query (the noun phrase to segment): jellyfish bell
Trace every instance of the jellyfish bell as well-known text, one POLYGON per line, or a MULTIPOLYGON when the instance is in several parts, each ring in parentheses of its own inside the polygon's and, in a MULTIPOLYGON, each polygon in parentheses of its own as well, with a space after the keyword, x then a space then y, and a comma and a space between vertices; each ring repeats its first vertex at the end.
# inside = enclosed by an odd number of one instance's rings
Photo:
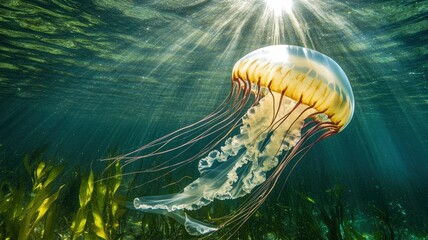
POLYGON ((259 49, 250 53, 239 60, 235 65, 233 69, 233 81, 247 81, 259 87, 266 88, 275 93, 279 93, 301 103, 312 107, 318 112, 327 115, 330 121, 334 123, 340 131, 344 129, 351 119, 353 114, 354 106, 354 102, 353 93, 349 82, 344 72, 336 62, 327 56, 316 51, 301 47, 284 45, 276 45, 259 49))
POLYGON ((232 74, 232 88, 228 97, 217 110, 197 122, 151 142, 137 150, 119 157, 127 164, 143 159, 173 153, 181 157, 196 142, 209 139, 208 144, 190 157, 177 161, 170 159, 148 170, 153 172, 166 170, 168 174, 188 163, 198 160, 199 177, 189 184, 180 193, 135 198, 130 207, 143 212, 162 214, 173 218, 185 226, 186 230, 193 235, 206 234, 227 226, 239 228, 263 202, 276 184, 281 174, 292 159, 301 156, 317 142, 343 130, 351 120, 354 109, 354 100, 350 83, 340 66, 329 57, 316 51, 301 47, 285 45, 275 45, 256 50, 243 57, 235 64, 232 74), (226 220, 216 225, 192 218, 187 214, 211 203, 216 199, 223 200, 239 198, 248 195, 240 207, 227 216, 226 220), (233 136, 229 136, 235 128, 237 133, 233 136), (184 142, 174 145, 178 138, 184 142))

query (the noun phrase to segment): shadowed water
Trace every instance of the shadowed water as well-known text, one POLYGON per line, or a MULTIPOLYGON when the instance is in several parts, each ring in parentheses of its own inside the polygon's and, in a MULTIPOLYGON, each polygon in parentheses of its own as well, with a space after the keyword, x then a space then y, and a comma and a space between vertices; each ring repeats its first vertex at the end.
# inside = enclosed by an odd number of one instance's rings
MULTIPOLYGON (((356 108, 354 118, 345 131, 315 146, 296 167, 281 195, 296 195, 291 189, 303 188, 308 195, 321 196, 326 190, 337 184, 344 185, 343 195, 348 205, 363 209, 372 203, 397 204, 405 211, 404 219, 396 223, 397 228, 408 229, 408 225, 417 223, 422 228, 428 226, 428 186, 425 178, 428 173, 428 127, 427 32, 428 4, 424 1, 354 1, 350 2, 295 0, 291 11, 278 15, 272 12, 264 1, 168 1, 101 1, 4 1, 0 5, 0 173, 11 173, 18 168, 24 154, 48 143, 46 154, 69 166, 89 167, 96 160, 106 157, 109 148, 119 147, 121 152, 128 152, 154 139, 200 119, 214 110, 229 93, 231 71, 234 63, 248 52, 271 44, 287 44, 310 47, 331 57, 346 71, 354 92, 356 108)), ((147 191, 140 186, 131 196, 135 197, 147 191)), ((190 167, 188 176, 195 178, 194 169, 190 167)), ((143 177, 137 185, 145 182, 143 177)))

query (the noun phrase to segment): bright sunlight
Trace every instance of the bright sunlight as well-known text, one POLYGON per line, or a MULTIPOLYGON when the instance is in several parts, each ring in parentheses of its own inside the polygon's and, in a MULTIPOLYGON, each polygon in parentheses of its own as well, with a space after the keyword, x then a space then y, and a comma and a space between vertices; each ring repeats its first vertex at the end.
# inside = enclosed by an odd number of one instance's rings
POLYGON ((265 0, 266 3, 268 8, 272 10, 276 16, 281 16, 283 12, 285 12, 289 14, 292 10, 293 2, 292 0, 265 0))

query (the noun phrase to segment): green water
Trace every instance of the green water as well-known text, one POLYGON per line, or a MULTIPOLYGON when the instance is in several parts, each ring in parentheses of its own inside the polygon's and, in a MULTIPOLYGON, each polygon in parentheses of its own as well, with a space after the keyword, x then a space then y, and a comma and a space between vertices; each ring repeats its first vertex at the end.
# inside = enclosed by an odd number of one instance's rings
MULTIPOLYGON (((56 239, 71 238, 70 226, 79 209, 79 187, 92 168, 99 180, 106 163, 99 161, 115 148, 116 154, 129 152, 154 139, 200 119, 214 110, 230 92, 230 74, 234 63, 248 52, 271 44, 286 44, 304 46, 317 50, 333 58, 346 72, 354 91, 356 107, 353 120, 343 132, 319 143, 308 152, 296 167, 284 186, 285 176, 268 199, 232 239, 345 239, 346 231, 354 239, 428 239, 428 122, 428 1, 294 1, 292 13, 275 19, 265 8, 265 1, 158 0, 144 1, 58 1, 1 1, 0 6, 0 179, 3 197, 9 196, 10 188, 23 190, 23 207, 35 196, 31 191, 34 181, 33 171, 41 161, 57 166, 65 166, 48 195, 53 194, 65 183, 51 209, 63 209, 51 228, 56 239), (35 151, 42 151, 42 158, 34 157, 29 175, 22 161, 25 155, 35 151), (341 229, 340 237, 330 235, 325 213, 335 220, 341 229)), ((127 210, 120 218, 120 229, 109 226, 111 238, 134 239, 189 239, 188 233, 171 219, 127 210)), ((132 174, 123 178, 117 195, 130 202, 135 197, 150 194, 157 188, 179 180, 174 177, 143 185, 150 177, 138 175, 135 181, 132 174)), ((213 210, 205 209, 199 216, 206 216, 210 211, 228 213, 240 203, 220 201, 214 203, 213 210)), ((16 220, 0 206, 0 230, 16 220)), ((196 162, 182 175, 197 178, 196 162)), ((31 238, 40 238, 39 225, 31 238)), ((171 190, 176 192, 185 187, 184 183, 171 190)), ((86 233, 88 238, 95 237, 94 233, 86 233)), ((8 236, 3 230, 0 239, 8 236)))

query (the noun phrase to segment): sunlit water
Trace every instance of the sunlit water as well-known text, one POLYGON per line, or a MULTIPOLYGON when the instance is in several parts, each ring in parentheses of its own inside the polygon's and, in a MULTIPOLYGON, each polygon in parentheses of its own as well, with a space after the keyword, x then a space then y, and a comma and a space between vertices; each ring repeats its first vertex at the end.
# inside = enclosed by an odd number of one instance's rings
POLYGON ((426 179, 428 175, 428 77, 427 17, 428 7, 427 1, 314 1, 310 0, 276 1, 202 1, 99 1, 89 2, 4 1, 0 5, 0 152, 1 156, 0 179, 20 167, 22 155, 48 144, 47 155, 72 167, 76 165, 89 167, 91 163, 105 157, 108 149, 117 146, 124 152, 132 150, 153 139, 199 119, 209 113, 227 96, 230 86, 230 73, 236 60, 254 49, 273 44, 286 44, 303 46, 315 49, 335 59, 346 72, 354 90, 356 107, 354 118, 346 130, 314 147, 297 166, 282 193, 292 195, 292 189, 299 187, 316 198, 333 185, 342 185, 348 205, 363 209, 377 201, 389 206, 401 214, 394 226, 403 230, 416 223, 420 230, 428 225, 428 187, 426 179))

